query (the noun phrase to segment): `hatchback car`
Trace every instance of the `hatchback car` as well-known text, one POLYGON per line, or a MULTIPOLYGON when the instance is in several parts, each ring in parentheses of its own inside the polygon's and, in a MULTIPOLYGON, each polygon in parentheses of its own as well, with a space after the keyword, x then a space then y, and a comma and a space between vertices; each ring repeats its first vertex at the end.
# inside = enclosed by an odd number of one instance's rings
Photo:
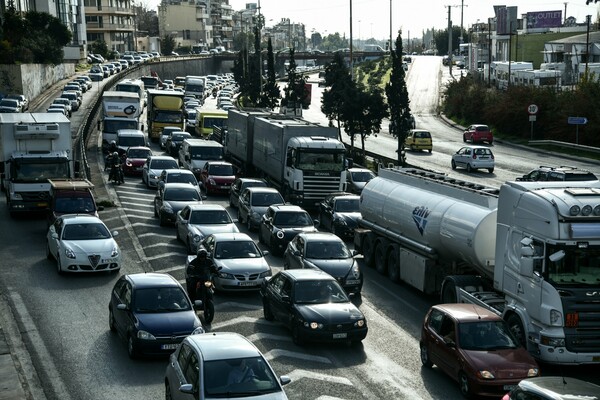
POLYGON ((229 215, 223 206, 216 204, 202 204, 200 205, 189 205, 185 207, 178 213, 176 222, 177 238, 185 243, 188 250, 188 254, 196 254, 200 243, 206 236, 215 233, 230 233, 239 232, 234 220, 229 215))
POLYGON ((178 163, 173 157, 167 156, 149 156, 146 160, 143 166, 142 171, 142 182, 145 183, 148 188, 157 187, 158 183, 158 179, 162 171, 168 169, 178 169, 179 167, 178 163))
POLYGON ((475 124, 468 127, 463 133, 463 141, 465 142, 469 141, 473 143, 482 142, 486 142, 491 145, 493 142, 493 134, 488 125, 475 124))
POLYGON ((337 281, 331 275, 319 270, 283 270, 264 282, 261 287, 260 294, 262 299, 264 318, 269 321, 278 320, 291 330, 293 342, 298 345, 302 345, 305 341, 359 343, 366 337, 368 330, 365 316, 351 301, 337 281))
POLYGON ((163 190, 157 192, 154 201, 154 216, 159 218, 160 225, 163 226, 169 223, 175 224, 178 212, 188 205, 193 205, 202 204, 202 196, 198 187, 183 183, 169 183, 164 186, 163 190))
POLYGON ((0 110, 3 112, 11 112, 18 113, 23 112, 22 108, 21 103, 19 100, 15 99, 4 98, 0 100, 0 110))
POLYGON ((521 380, 516 387, 503 397, 502 400, 587 400, 600 398, 600 386, 589 382, 566 376, 543 376, 541 377, 530 378, 521 380))
POLYGON ((432 139, 431 134, 429 131, 421 129, 411 129, 408 133, 407 137, 405 141, 405 147, 411 151, 420 150, 427 150, 430 154, 432 151, 432 139))
POLYGON ((281 255, 285 250, 288 244, 298 233, 305 232, 316 232, 315 223, 307 211, 296 205, 278 204, 269 207, 264 215, 263 215, 258 234, 260 242, 266 244, 273 253, 281 255))
POLYGON ((24 112, 29 110, 29 101, 25 95, 21 94, 10 94, 3 98, 10 99, 15 99, 19 101, 21 106, 22 111, 24 112))
POLYGON ((239 197, 241 193, 245 188, 250 187, 267 187, 267 183, 262 179, 246 178, 237 178, 232 185, 230 189, 229 204, 232 207, 238 207, 239 201, 239 197))
POLYGON ((238 221, 247 225, 248 230, 252 230, 260 225, 262 218, 268 207, 274 204, 284 204, 285 202, 282 195, 275 188, 263 187, 248 187, 240 194, 238 205, 238 221))
POLYGON ((137 146, 127 148, 125 155, 125 159, 123 163, 123 171, 125 175, 130 176, 141 176, 142 174, 143 166, 147 158, 152 155, 151 149, 147 147, 137 146))
POLYGON ((142 355, 166 355, 172 353, 187 336, 196 334, 205 333, 202 325, 184 288, 171 275, 163 273, 139 273, 121 276, 115 284, 112 290, 108 307, 108 318, 110 330, 117 333, 126 341, 128 354, 132 359, 142 355))
POLYGON ((120 270, 121 252, 114 238, 118 235, 117 230, 111 233, 104 223, 97 217, 88 215, 82 215, 67 214, 58 217, 47 231, 47 241, 46 254, 48 259, 55 259, 57 263, 57 270, 60 275, 65 271, 72 272, 81 272, 114 271, 120 270))
POLYGON ((236 178, 234 168, 231 163, 223 161, 207 161, 205 164, 200 173, 200 177, 202 185, 207 194, 228 193, 232 185, 236 178))
POLYGON ((541 166, 533 170, 519 178, 515 179, 518 181, 584 181, 597 180, 596 175, 589 171, 577 169, 576 167, 563 166, 557 167, 541 166))
POLYGON ((452 155, 451 166, 453 170, 459 167, 465 168, 469 173, 477 169, 487 169, 489 173, 493 173, 495 165, 495 160, 491 149, 483 146, 465 146, 458 150, 456 153, 452 155))
POLYGON ((422 327, 420 343, 420 355, 423 366, 429 368, 436 365, 458 383, 462 394, 467 397, 475 395, 500 397, 507 391, 512 389, 524 378, 539 376, 539 367, 527 350, 520 345, 517 339, 513 336, 504 320, 496 314, 482 307, 471 304, 442 304, 431 307, 426 316, 422 327))
POLYGON ((368 169, 364 168, 350 168, 346 170, 347 174, 347 189, 348 191, 356 194, 360 194, 365 185, 372 179, 376 177, 375 173, 368 169))
POLYGON ((183 132, 175 132, 171 133, 170 137, 167 138, 165 145, 165 150, 170 156, 175 157, 179 157, 179 150, 182 144, 185 139, 191 139, 192 137, 190 133, 181 131, 183 132))
POLYGON ((70 117, 72 113, 72 104, 70 100, 65 98, 55 98, 52 103, 51 106, 56 104, 65 106, 68 115, 66 116, 70 117))
POLYGON ((201 242, 200 247, 206 250, 215 267, 219 270, 214 279, 215 289, 223 291, 239 291, 258 290, 264 279, 272 274, 272 270, 264 257, 269 251, 261 251, 253 240, 246 233, 216 233, 208 236, 201 242))
POLYGON ((282 386, 292 381, 288 376, 281 376, 277 378, 271 366, 255 345, 243 336, 237 333, 223 332, 213 332, 202 335, 188 336, 171 356, 165 374, 165 398, 175 400, 226 398, 245 399, 255 399, 286 400, 287 398, 282 386))
POLYGON ((179 132, 183 133, 183 132, 180 127, 176 127, 166 126, 168 127, 164 127, 159 140, 160 146, 163 149, 167 148, 166 147, 167 140, 170 138, 171 134, 175 132, 179 132))
POLYGON ((341 285, 348 294, 360 295, 363 284, 363 274, 354 258, 355 252, 348 249, 344 241, 337 236, 331 233, 321 232, 315 232, 311 233, 299 233, 288 245, 284 254, 284 269, 319 269, 333 276, 341 285))
POLYGON ((329 195, 320 203, 319 210, 319 227, 327 230, 335 234, 343 239, 353 238, 355 229, 358 225, 358 219, 361 215, 359 207, 360 196, 349 193, 341 192, 337 192, 329 195))

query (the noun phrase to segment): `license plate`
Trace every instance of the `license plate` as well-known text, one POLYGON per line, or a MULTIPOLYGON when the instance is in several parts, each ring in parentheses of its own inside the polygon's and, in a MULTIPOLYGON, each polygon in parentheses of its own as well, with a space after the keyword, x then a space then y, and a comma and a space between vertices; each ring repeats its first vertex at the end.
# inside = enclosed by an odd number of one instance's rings
POLYGON ((334 333, 333 335, 333 339, 342 339, 347 338, 347 333, 334 333))
POLYGON ((161 344, 161 349, 164 350, 173 350, 177 348, 178 344, 163 344, 162 346, 161 344))
POLYGON ((600 362, 600 356, 593 356, 592 361, 595 362, 600 362))
POLYGON ((47 207, 48 205, 49 204, 44 202, 42 203, 37 203, 37 206, 40 207, 47 207))
POLYGON ((239 281, 238 286, 255 286, 258 284, 254 282, 240 282, 239 281))
POLYGON ((509 391, 513 390, 516 386, 517 385, 504 385, 502 390, 509 391))
POLYGON ((347 280, 346 283, 348 285, 355 285, 360 284, 360 280, 347 280))

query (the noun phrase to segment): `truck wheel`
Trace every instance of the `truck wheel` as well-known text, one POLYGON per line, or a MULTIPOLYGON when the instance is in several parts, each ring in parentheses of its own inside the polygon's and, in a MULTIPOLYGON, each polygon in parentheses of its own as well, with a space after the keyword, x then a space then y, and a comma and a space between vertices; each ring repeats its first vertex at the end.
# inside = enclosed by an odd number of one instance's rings
POLYGON ((389 253, 388 254, 387 268, 388 276, 391 281, 396 283, 400 281, 400 265, 399 246, 395 245, 392 245, 389 253))
POLYGON ((374 255, 374 259, 375 267, 378 273, 385 275, 387 271, 387 249, 389 244, 387 240, 381 239, 383 240, 378 241, 375 247, 374 255))
POLYGON ((507 319, 507 323, 510 330, 520 343, 523 347, 527 348, 526 338, 524 329, 521 320, 519 316, 515 314, 511 314, 507 319))
POLYGON ((456 287, 453 281, 447 279, 444 283, 441 294, 441 303, 456 303, 457 301, 456 291, 456 287))
POLYGON ((373 267, 374 255, 374 244, 375 236, 371 234, 367 234, 364 239, 362 245, 363 255, 365 264, 369 267, 373 267))

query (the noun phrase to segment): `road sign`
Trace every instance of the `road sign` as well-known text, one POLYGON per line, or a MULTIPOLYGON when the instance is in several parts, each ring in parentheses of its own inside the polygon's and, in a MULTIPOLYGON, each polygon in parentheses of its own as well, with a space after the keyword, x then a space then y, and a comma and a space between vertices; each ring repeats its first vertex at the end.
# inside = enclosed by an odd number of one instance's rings
POLYGON ((537 105, 533 104, 532 104, 528 106, 528 113, 531 115, 537 114, 537 113, 539 109, 537 105))
POLYGON ((568 117, 568 124, 577 125, 583 125, 587 124, 588 121, 587 118, 583 117, 568 117))

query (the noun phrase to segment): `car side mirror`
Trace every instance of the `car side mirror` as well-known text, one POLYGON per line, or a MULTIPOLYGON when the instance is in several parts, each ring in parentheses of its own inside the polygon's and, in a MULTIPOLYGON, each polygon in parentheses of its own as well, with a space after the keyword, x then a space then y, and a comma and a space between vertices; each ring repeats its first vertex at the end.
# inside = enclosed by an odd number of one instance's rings
POLYGON ((351 253, 353 257, 359 254, 357 250, 352 250, 351 253))
POLYGON ((204 200, 206 200, 208 197, 205 195, 201 195, 201 199, 204 200))
POLYGON ((115 230, 115 231, 112 232, 112 236, 115 237, 119 235, 119 232, 115 230))
POLYGON ((294 250, 292 254, 295 256, 301 256, 301 252, 298 250, 294 250))
POLYGON ((314 227, 319 226, 320 222, 318 219, 314 219, 316 220, 313 220, 313 225, 316 226, 314 227))
POLYGON ((264 250, 262 251, 263 255, 264 256, 269 255, 270 254, 268 250, 264 250))
POLYGON ((193 396, 194 392, 193 385, 191 384, 184 384, 179 387, 179 391, 186 394, 192 394, 193 396))
POLYGON ((291 382, 291 378, 289 376, 285 375, 281 376, 280 377, 280 383, 283 387, 291 382))
POLYGON ((281 297, 281 301, 285 303, 289 303, 291 302, 290 297, 289 295, 282 295, 281 297))
POLYGON ((123 303, 121 303, 117 305, 117 309, 120 310, 127 310, 127 306, 123 303))

